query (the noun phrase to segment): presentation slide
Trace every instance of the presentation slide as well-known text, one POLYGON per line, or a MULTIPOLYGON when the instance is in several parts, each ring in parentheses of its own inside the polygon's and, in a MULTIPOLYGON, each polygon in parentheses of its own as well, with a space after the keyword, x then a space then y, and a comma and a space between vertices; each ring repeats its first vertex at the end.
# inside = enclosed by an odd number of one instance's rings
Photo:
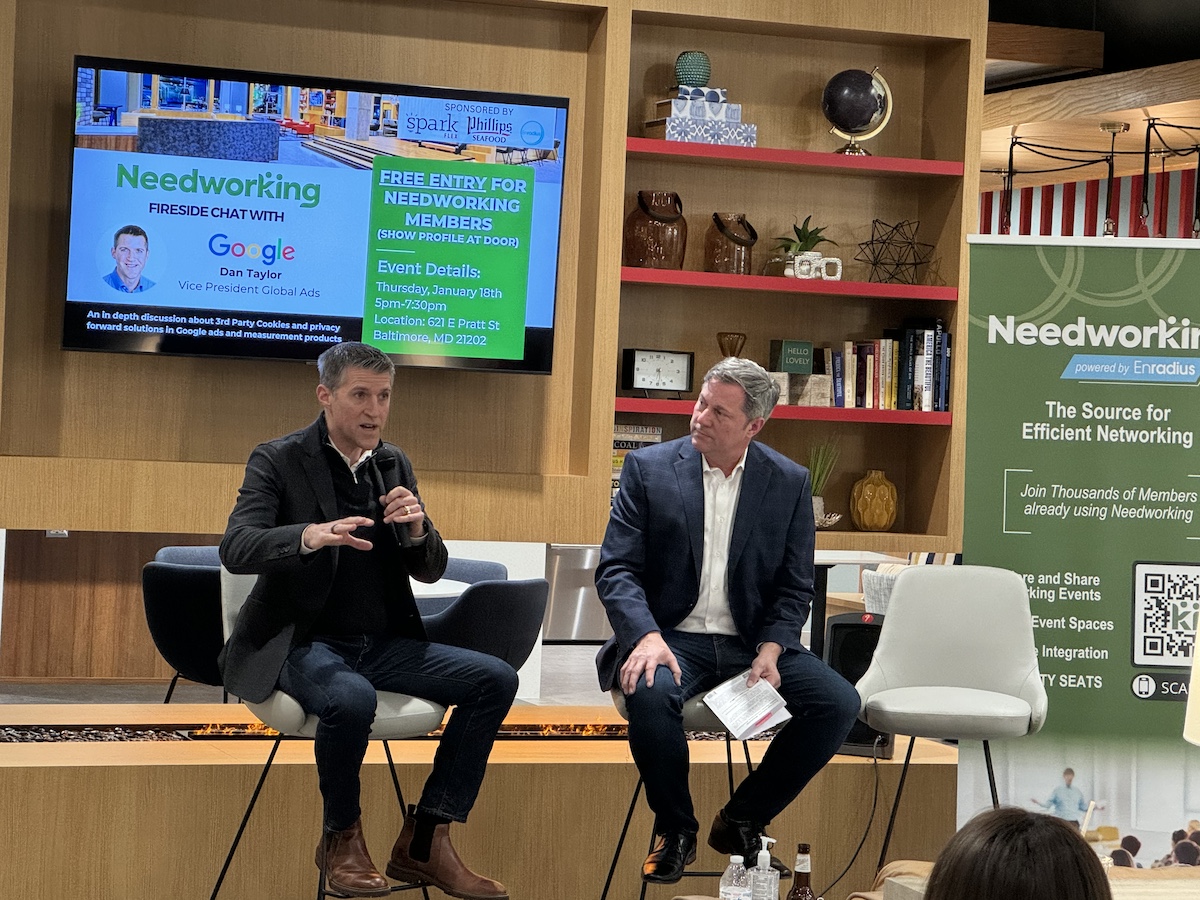
POLYGON ((381 86, 378 91, 278 84, 268 76, 223 72, 219 78, 192 75, 165 91, 169 77, 98 60, 95 66, 78 65, 81 94, 97 97, 91 109, 77 103, 63 344, 66 348, 205 355, 311 359, 336 340, 364 340, 406 364, 550 371, 561 208, 567 101, 381 86), (106 85, 110 96, 141 104, 130 113, 102 100, 106 85), (245 99, 232 113, 222 98, 245 99))

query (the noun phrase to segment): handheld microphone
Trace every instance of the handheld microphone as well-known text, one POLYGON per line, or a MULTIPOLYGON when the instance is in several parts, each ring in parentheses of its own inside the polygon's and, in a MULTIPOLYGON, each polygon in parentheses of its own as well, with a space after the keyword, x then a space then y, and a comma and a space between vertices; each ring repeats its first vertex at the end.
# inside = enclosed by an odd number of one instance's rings
MULTIPOLYGON (((378 481, 378 486, 381 491, 381 496, 385 496, 394 488, 400 485, 398 474, 396 473, 397 461, 395 457, 389 455, 380 459, 378 454, 373 454, 369 462, 378 481)), ((407 524, 392 522, 391 526, 398 542, 402 548, 413 547, 413 541, 407 524)))

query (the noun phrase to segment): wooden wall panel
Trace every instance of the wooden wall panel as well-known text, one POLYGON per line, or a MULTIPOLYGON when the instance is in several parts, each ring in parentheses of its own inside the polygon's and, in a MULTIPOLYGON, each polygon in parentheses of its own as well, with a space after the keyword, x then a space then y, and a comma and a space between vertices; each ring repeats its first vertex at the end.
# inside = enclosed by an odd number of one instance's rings
POLYGON ((3 624, 0 630, 0 678, 57 680, 62 679, 168 679, 174 674, 157 652, 146 625, 140 582, 141 569, 162 545, 216 543, 217 537, 170 534, 149 535, 73 532, 66 538, 47 538, 43 532, 9 531, 6 537, 3 607, 3 624))
MULTIPOLYGON (((74 764, 0 767, 0 802, 8 813, 0 823, 0 847, 6 848, 6 883, 24 900, 48 900, 77 895, 80 872, 86 872, 89 896, 135 899, 208 896, 259 770, 254 762, 202 764, 196 754, 160 747, 128 755, 141 761, 125 765, 88 764, 85 747, 74 764)), ((598 897, 636 778, 631 762, 545 761, 545 741, 536 746, 522 752, 509 745, 496 751, 469 824, 452 826, 453 840, 469 866, 504 881, 512 896, 535 900, 598 897), (496 762, 496 757, 511 749, 511 762, 496 762)), ((311 751, 300 745, 285 748, 272 770, 221 893, 231 898, 305 896, 315 888, 312 849, 319 831, 319 803, 311 751)), ((813 844, 815 890, 826 886, 847 863, 866 825, 875 783, 869 762, 829 764, 791 807, 771 824, 781 858, 789 859, 798 840, 813 844)), ((955 765, 913 765, 891 847, 896 858, 933 858, 954 831, 955 765)), ((384 866, 401 821, 379 748, 373 745, 363 772, 364 833, 376 865, 384 866)), ((842 900, 853 890, 869 889, 900 766, 880 765, 880 807, 858 862, 826 900, 842 900)), ((639 805, 612 887, 614 897, 635 897, 651 818, 643 801, 639 805)), ((727 797, 724 762, 693 763, 691 785, 703 826, 727 797)), ((399 745, 399 778, 412 800, 428 770, 426 764, 405 762, 406 747, 399 745)), ((716 879, 688 881, 691 892, 716 896, 716 879)), ((699 864, 715 870, 723 861, 701 841, 699 864)), ((650 897, 668 898, 679 890, 652 887, 650 897)), ((259 742, 257 758, 265 758, 268 745, 259 742)), ((572 745, 559 743, 565 757, 572 745)))
MULTIPOLYGON (((617 244, 597 239, 604 208, 615 222, 616 206, 581 188, 586 172, 594 184, 624 150, 616 130, 590 120, 593 95, 601 118, 613 71, 607 59, 611 40, 601 12, 576 3, 515 9, 504 4, 413 2, 392 5, 351 0, 308 0, 277 7, 217 0, 196 17, 193 4, 116 2, 21 0, 14 5, 18 32, 39 37, 15 44, 12 120, 22 123, 10 140, 13 189, 6 207, 21 210, 22 228, 12 233, 5 258, 21 259, 8 278, 5 307, 5 378, 0 400, 0 454, 18 461, 10 496, 14 514, 0 504, 0 527, 114 528, 145 531, 178 528, 131 511, 114 526, 96 522, 94 510, 119 507, 123 496, 103 478, 104 460, 136 460, 178 466, 167 482, 188 482, 200 495, 221 495, 191 528, 207 533, 221 528, 232 498, 226 466, 241 468, 253 444, 307 425, 316 415, 314 368, 299 363, 181 359, 65 352, 58 349, 66 231, 72 55, 76 53, 162 59, 343 77, 568 95, 572 103, 566 155, 554 374, 549 377, 404 369, 397 373, 394 412, 386 436, 405 447, 428 483, 445 483, 453 495, 440 519, 463 537, 486 537, 476 517, 493 509, 499 522, 506 478, 523 478, 537 487, 528 496, 534 515, 507 520, 507 535, 521 539, 595 537, 601 515, 580 514, 580 509, 604 509, 606 476, 593 434, 610 412, 608 396, 578 389, 590 387, 597 330, 610 326, 617 244), (68 474, 66 460, 87 460, 87 505, 61 513, 58 527, 35 521, 38 494, 68 474), (464 507, 460 479, 476 483, 482 475, 483 496, 473 489, 464 507), (20 477, 27 464, 40 472, 36 482, 20 477), (48 469, 28 461, 50 459, 48 469)), ((150 499, 154 486, 135 486, 134 505, 150 499)))

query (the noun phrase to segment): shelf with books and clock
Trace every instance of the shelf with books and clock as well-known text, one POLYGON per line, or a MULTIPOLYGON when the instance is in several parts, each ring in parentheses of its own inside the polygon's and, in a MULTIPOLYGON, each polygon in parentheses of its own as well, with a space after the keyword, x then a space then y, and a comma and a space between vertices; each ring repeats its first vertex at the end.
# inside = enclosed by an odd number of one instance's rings
POLYGON ((886 550, 959 549, 962 439, 961 392, 951 389, 967 318, 958 307, 966 288, 963 244, 977 179, 966 164, 973 40, 931 41, 918 34, 833 33, 764 21, 729 24, 699 15, 634 12, 630 54, 625 181, 625 251, 620 276, 616 421, 631 428, 655 428, 662 441, 685 435, 702 374, 726 352, 712 341, 719 330, 745 334, 743 356, 755 359, 781 380, 782 399, 758 439, 802 462, 815 442, 836 440, 842 448, 841 472, 830 489, 833 506, 868 469, 886 469, 900 495, 893 534, 853 534, 847 515, 838 531, 820 533, 822 546, 886 550), (851 70, 872 82, 885 72, 891 123, 871 136, 869 153, 838 145, 829 135, 830 112, 812 99, 851 70), (630 382, 629 348, 680 347, 694 353, 695 387, 630 382), (836 257, 820 277, 802 277, 799 268, 767 265, 780 251, 767 236, 817 231, 822 257, 836 257), (795 336, 808 344, 813 359, 805 372, 782 372, 771 364, 770 342, 795 336), (685 55, 712 77, 698 88, 679 78, 685 55), (740 243, 721 256, 720 237, 740 243), (741 223, 735 238, 728 235, 730 221, 741 223))

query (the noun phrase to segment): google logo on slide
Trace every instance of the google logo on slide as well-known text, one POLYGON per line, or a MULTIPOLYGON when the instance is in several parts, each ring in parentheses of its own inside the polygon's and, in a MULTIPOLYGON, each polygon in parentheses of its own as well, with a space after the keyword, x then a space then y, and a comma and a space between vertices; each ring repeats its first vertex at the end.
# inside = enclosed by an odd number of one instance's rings
POLYGON ((219 233, 209 238, 208 247, 211 253, 216 256, 230 255, 238 258, 261 259, 265 265, 272 265, 278 260, 292 261, 295 257, 295 248, 290 245, 285 246, 280 238, 270 244, 247 243, 237 242, 230 243, 227 234, 219 233))

